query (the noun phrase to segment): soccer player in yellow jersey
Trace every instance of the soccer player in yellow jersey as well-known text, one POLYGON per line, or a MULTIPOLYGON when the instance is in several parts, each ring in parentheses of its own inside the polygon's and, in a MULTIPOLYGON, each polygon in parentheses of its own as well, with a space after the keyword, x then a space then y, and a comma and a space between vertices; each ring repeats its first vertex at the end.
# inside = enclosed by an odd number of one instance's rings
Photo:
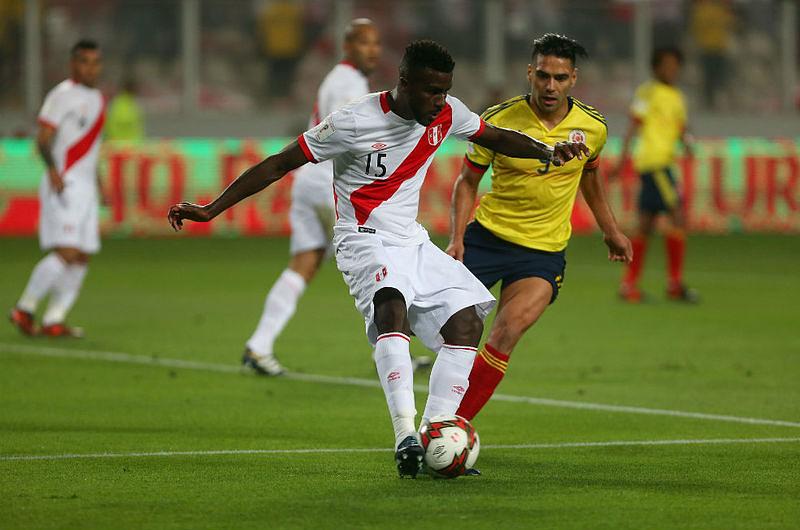
POLYGON ((632 104, 630 125, 624 140, 617 175, 624 164, 632 138, 638 134, 638 144, 633 157, 635 169, 639 173, 641 184, 638 204, 639 210, 637 231, 633 239, 634 260, 627 266, 620 288, 620 295, 623 300, 634 303, 642 302, 643 296, 638 286, 646 252, 648 238, 653 231, 659 214, 665 213, 669 222, 665 239, 668 270, 667 298, 687 302, 697 302, 697 292, 684 286, 682 276, 685 248, 685 224, 682 195, 671 170, 676 153, 676 144, 681 140, 687 155, 691 157, 691 146, 687 128, 687 110, 682 93, 675 85, 680 74, 682 55, 679 50, 672 48, 663 48, 655 51, 652 60, 654 78, 640 86, 637 90, 632 104))
POLYGON ((547 143, 570 140, 585 142, 591 153, 589 157, 559 168, 537 160, 515 159, 471 143, 453 191, 451 235, 447 253, 464 263, 476 277, 488 287, 502 281, 497 313, 486 343, 476 357, 469 379, 469 386, 458 411, 459 415, 471 420, 488 401, 505 373, 510 354, 524 333, 556 298, 564 278, 565 252, 571 233, 570 217, 579 187, 603 233, 611 261, 629 262, 632 257, 631 243, 618 227, 605 197, 598 172, 599 157, 608 136, 604 118, 593 108, 569 96, 577 80, 576 56, 586 57, 586 50, 579 44, 566 36, 547 34, 534 41, 532 60, 527 72, 531 93, 511 99, 488 109, 482 116, 486 122, 496 126, 520 131, 547 143), (491 164, 493 170, 491 190, 482 197, 473 221, 468 224, 475 203, 479 181, 491 164))

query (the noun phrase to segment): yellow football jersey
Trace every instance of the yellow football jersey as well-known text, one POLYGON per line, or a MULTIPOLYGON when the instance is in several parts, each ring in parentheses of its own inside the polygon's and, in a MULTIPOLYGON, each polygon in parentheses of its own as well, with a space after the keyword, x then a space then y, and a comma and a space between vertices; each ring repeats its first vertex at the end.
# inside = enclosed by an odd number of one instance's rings
POLYGON ((525 247, 552 252, 563 250, 567 246, 572 230, 570 220, 574 202, 584 168, 598 167, 600 153, 607 139, 607 129, 604 117, 593 108, 573 98, 569 98, 569 111, 563 120, 551 130, 546 128, 529 105, 527 94, 510 99, 489 109, 481 116, 486 122, 499 127, 516 130, 551 145, 561 141, 584 141, 591 153, 588 159, 574 159, 560 167, 534 159, 511 158, 475 144, 469 144, 465 162, 475 170, 483 171, 492 166, 491 190, 482 197, 476 212, 476 220, 500 238, 525 247))
POLYGON ((642 84, 637 90, 630 110, 633 117, 640 121, 638 140, 633 159, 636 170, 643 173, 665 168, 673 164, 676 152, 676 143, 680 139, 686 125, 687 117, 686 107, 682 93, 676 87, 653 80, 642 84))

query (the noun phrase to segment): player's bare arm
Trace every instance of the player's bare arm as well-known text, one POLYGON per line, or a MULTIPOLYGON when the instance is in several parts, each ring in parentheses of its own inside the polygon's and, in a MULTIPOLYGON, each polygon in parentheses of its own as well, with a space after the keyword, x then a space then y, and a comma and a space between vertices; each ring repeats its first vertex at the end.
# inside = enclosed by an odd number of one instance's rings
POLYGON ((471 168, 465 163, 454 185, 451 202, 451 224, 450 239, 446 251, 447 255, 463 262, 464 248, 463 238, 474 208, 478 190, 478 186, 483 174, 471 168))
POLYGON ((599 174, 596 168, 583 170, 580 186, 581 191, 597 222, 604 235, 604 241, 609 249, 608 257, 610 261, 630 263, 634 257, 630 240, 622 233, 617 224, 607 200, 599 174))
POLYGON ((694 155, 694 137, 686 126, 681 133, 681 143, 683 144, 685 156, 691 159, 694 155))
POLYGON ((473 139, 474 143, 511 157, 520 158, 532 158, 551 161, 554 165, 559 166, 576 157, 580 160, 585 156, 589 156, 590 152, 587 146, 581 142, 558 142, 552 147, 523 133, 486 124, 484 131, 478 137, 473 139))
POLYGON ((169 209, 168 220, 175 231, 181 230, 185 219, 200 222, 208 222, 226 210, 242 200, 262 190, 277 181, 291 171, 305 164, 308 160, 296 140, 277 154, 268 157, 259 163, 249 168, 238 177, 213 201, 209 204, 204 206, 185 202, 174 205, 169 209))
POLYGON ((51 186, 57 193, 61 193, 64 187, 64 183, 62 178, 57 169, 52 153, 53 144, 55 139, 56 129, 49 125, 41 124, 37 136, 37 146, 39 153, 47 168, 51 186))

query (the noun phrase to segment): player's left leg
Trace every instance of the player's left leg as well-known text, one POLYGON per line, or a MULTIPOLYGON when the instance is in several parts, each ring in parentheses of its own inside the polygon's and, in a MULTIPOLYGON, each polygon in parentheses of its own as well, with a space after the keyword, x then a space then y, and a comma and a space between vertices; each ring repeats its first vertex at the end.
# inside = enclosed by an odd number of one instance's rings
POLYGON ((441 333, 444 342, 435 359, 429 380, 429 394, 423 415, 423 423, 438 415, 450 415, 456 413, 469 386, 469 377, 483 330, 483 320, 478 315, 474 305, 460 310, 451 316, 442 328, 441 333))
POLYGON ((686 286, 683 279, 683 270, 686 247, 686 225, 683 204, 680 202, 668 212, 669 224, 665 238, 668 278, 666 294, 668 298, 672 300, 690 303, 696 303, 700 300, 696 290, 686 286))
POLYGON ((469 377, 469 388, 458 409, 458 415, 471 420, 484 407, 505 375, 511 352, 523 335, 539 318, 553 299, 553 286, 549 281, 538 277, 530 277, 515 281, 502 289, 497 312, 488 339, 476 358, 469 377))
POLYGON ((242 359, 243 366, 250 368, 260 375, 281 375, 285 370, 273 352, 275 342, 295 313, 300 298, 319 270, 331 244, 331 230, 335 218, 333 201, 329 187, 323 188, 309 180, 308 175, 299 174, 292 185, 292 199, 289 215, 291 229, 290 244, 291 257, 287 267, 279 276, 266 295, 262 312, 257 327, 246 343, 242 359))
POLYGON ((67 264, 63 273, 55 283, 52 290, 48 305, 42 319, 42 335, 53 337, 81 337, 83 333, 82 329, 68 326, 66 322, 66 317, 76 302, 88 270, 90 255, 77 248, 59 248, 55 250, 67 264))
POLYGON ((270 289, 265 299, 263 311, 255 330, 247 342, 242 362, 260 375, 281 375, 285 370, 275 356, 273 350, 275 341, 294 314, 299 300, 308 285, 318 272, 326 253, 327 248, 317 248, 296 253, 291 257, 288 267, 284 270, 270 289))

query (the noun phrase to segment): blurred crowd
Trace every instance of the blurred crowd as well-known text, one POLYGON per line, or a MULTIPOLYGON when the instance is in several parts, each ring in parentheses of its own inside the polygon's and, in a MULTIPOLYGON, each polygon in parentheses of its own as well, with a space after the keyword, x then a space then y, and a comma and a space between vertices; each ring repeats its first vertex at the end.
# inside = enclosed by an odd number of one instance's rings
MULTIPOLYGON (((502 34, 505 45, 504 82, 492 85, 487 79, 485 65, 485 3, 481 0, 397 0, 393 2, 353 0, 351 15, 374 18, 383 33, 385 52, 383 65, 371 81, 375 89, 392 86, 396 78, 396 65, 406 43, 415 38, 431 37, 445 44, 457 59, 454 93, 476 109, 524 91, 531 38, 547 31, 566 33, 581 41, 590 52, 590 59, 580 66, 581 83, 576 94, 607 112, 624 112, 636 83, 633 48, 635 9, 633 0, 504 0, 504 26, 488 29, 502 34)), ((201 109, 238 113, 279 108, 306 114, 320 80, 338 56, 335 21, 335 0, 200 0, 200 60, 198 104, 201 109)), ((654 0, 651 5, 654 45, 677 45, 685 50, 687 61, 683 84, 693 109, 710 111, 775 112, 780 110, 779 0, 654 0)), ((44 86, 47 90, 65 76, 67 49, 82 35, 98 39, 105 51, 104 91, 111 96, 125 86, 136 87, 136 97, 148 113, 180 112, 181 106, 181 1, 175 0, 40 0, 43 35, 44 86)), ((23 41, 25 0, 0 0, 0 110, 24 108, 23 41)))

